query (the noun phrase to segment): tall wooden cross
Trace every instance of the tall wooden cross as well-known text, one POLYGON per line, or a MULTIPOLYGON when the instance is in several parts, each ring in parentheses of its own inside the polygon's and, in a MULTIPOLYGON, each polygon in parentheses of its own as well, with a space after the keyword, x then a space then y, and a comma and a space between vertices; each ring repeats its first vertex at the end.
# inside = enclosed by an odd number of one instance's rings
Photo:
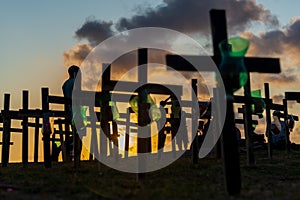
MULTIPOLYGON (((138 153, 141 153, 138 159, 138 164, 139 170, 144 171, 146 170, 147 162, 146 157, 143 156, 143 153, 147 153, 151 152, 151 130, 150 126, 145 126, 145 120, 142 119, 145 118, 145 114, 150 105, 147 103, 147 97, 141 94, 144 89, 149 93, 154 94, 172 95, 174 91, 181 96, 183 91, 182 86, 176 85, 162 85, 154 83, 148 83, 148 74, 147 70, 148 58, 148 49, 144 48, 139 48, 137 54, 138 52, 138 82, 121 81, 117 81, 111 80, 110 76, 111 70, 111 65, 109 64, 107 68, 103 67, 102 84, 102 91, 128 92, 132 93, 137 92, 138 94, 138 124, 139 126, 138 131, 141 135, 142 132, 146 137, 138 137, 137 145, 138 145, 137 149, 138 153), (137 91, 130 91, 134 88, 137 91), (115 88, 116 84, 118 84, 118 88, 115 88)), ((114 94, 114 101, 121 102, 127 102, 128 98, 118 98, 125 95, 129 96, 126 94, 121 95, 119 94, 114 94)), ((137 176, 138 179, 142 179, 145 177, 145 173, 139 173, 137 176)), ((130 93, 129 97, 132 95, 130 93)))
MULTIPOLYGON (((226 128, 226 124, 223 131, 223 136, 225 175, 227 184, 227 188, 228 192, 232 194, 240 192, 240 184, 241 186, 239 175, 239 157, 233 154, 239 153, 235 150, 237 149, 235 141, 230 141, 229 137, 230 133, 224 132, 226 128), (228 178, 232 181, 226 179, 228 178)), ((275 58, 265 58, 247 57, 244 59, 248 74, 249 80, 244 87, 245 100, 246 106, 246 122, 251 122, 252 120, 251 106, 250 99, 251 101, 250 92, 250 72, 269 73, 280 73, 280 66, 279 59, 275 58)), ((221 60, 220 51, 218 47, 220 42, 227 39, 227 31, 225 10, 210 10, 210 16, 214 55, 211 57, 218 67, 221 60)), ((188 56, 184 55, 184 59, 181 55, 167 55, 167 65, 171 67, 176 70, 187 71, 194 71, 196 70, 194 66, 185 60, 185 58, 193 60, 197 60, 197 63, 201 63, 201 61, 207 56, 188 56)), ((250 133, 252 123, 247 123, 245 129, 246 136, 247 142, 247 158, 248 164, 251 165, 255 163, 254 156, 251 146, 251 142, 250 133)), ((204 71, 212 71, 212 69, 208 66, 201 66, 204 71)))

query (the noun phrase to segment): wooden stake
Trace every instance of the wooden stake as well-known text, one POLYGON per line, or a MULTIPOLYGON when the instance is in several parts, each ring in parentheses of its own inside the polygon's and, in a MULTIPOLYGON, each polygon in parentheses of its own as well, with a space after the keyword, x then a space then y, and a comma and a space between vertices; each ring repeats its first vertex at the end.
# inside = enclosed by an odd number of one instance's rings
MULTIPOLYGON (((192 134, 196 134, 192 144, 192 158, 193 164, 197 164, 198 162, 199 157, 198 154, 199 153, 198 148, 198 137, 197 128, 196 130, 194 124, 198 124, 198 118, 195 116, 198 116, 197 113, 192 113, 192 134)), ((191 96, 193 97, 192 102, 198 102, 197 97, 198 94, 197 89, 197 79, 192 79, 192 88, 195 95, 191 96)))
MULTIPOLYGON (((28 162, 28 117, 26 116, 23 117, 22 126, 22 164, 23 168, 27 168, 28 162)), ((28 91, 23 91, 23 111, 25 114, 28 110, 28 91)))
POLYGON ((8 115, 10 104, 10 94, 5 94, 4 97, 4 110, 2 113, 3 121, 3 125, 2 142, 3 142, 2 147, 2 167, 7 167, 7 165, 9 161, 10 142, 10 136, 11 120, 9 116, 8 115))
POLYGON ((268 83, 264 83, 265 94, 266 104, 266 132, 268 139, 268 158, 271 159, 272 159, 272 153, 273 155, 272 146, 272 134, 270 129, 271 124, 271 120, 270 107, 269 105, 271 100, 270 98, 269 85, 268 83))
POLYGON ((49 104, 48 100, 49 94, 49 89, 47 88, 42 88, 42 102, 43 120, 43 133, 44 151, 44 165, 46 168, 50 168, 52 166, 51 162, 50 145, 50 136, 51 132, 49 118, 49 104))
POLYGON ((34 135, 35 133, 34 138, 34 162, 37 163, 38 161, 38 155, 39 139, 39 119, 40 119, 39 117, 35 117, 35 131, 34 135))

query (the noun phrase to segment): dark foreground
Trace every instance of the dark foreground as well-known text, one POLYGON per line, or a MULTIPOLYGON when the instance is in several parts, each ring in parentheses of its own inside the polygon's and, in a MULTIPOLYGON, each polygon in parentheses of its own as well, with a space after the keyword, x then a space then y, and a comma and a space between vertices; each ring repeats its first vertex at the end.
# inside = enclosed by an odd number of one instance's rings
POLYGON ((245 164, 245 155, 241 155, 242 187, 241 195, 235 196, 228 196, 224 184, 224 177, 221 159, 217 160, 211 156, 200 160, 199 164, 195 165, 191 164, 190 158, 182 158, 168 167, 156 172, 148 173, 145 180, 137 182, 135 174, 130 174, 117 171, 104 166, 99 167, 98 162, 82 162, 79 170, 74 170, 72 163, 53 163, 52 169, 45 169, 42 164, 30 164, 27 169, 22 168, 22 164, 11 164, 6 168, 0 168, 0 199, 90 199, 300 199, 300 152, 292 152, 289 154, 283 151, 274 151, 274 160, 268 160, 266 151, 256 152, 257 166, 248 168, 245 164))

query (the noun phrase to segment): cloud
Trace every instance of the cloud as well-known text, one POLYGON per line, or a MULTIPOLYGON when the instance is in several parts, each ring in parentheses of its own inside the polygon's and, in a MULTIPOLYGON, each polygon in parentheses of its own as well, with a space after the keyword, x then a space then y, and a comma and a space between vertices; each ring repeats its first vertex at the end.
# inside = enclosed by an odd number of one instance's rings
POLYGON ((271 97, 273 99, 273 103, 282 104, 282 100, 284 99, 284 95, 282 94, 278 94, 271 97))
MULTIPOLYGON (((270 11, 265 9, 261 4, 257 4, 255 0, 240 1, 238 0, 224 0, 221 4, 219 0, 205 0, 201 1, 191 0, 164 0, 162 4, 154 8, 147 6, 140 6, 134 13, 132 17, 118 19, 115 24, 111 21, 98 20, 93 17, 89 17, 81 27, 75 31, 75 38, 82 40, 87 40, 89 46, 94 47, 103 41, 116 33, 114 30, 121 31, 139 27, 147 27, 151 26, 168 28, 187 33, 201 33, 204 35, 208 35, 210 31, 209 16, 210 9, 226 9, 228 25, 230 31, 240 31, 251 25, 255 21, 262 22, 265 24, 272 26, 278 26, 278 19, 270 13, 270 11)), ((64 52, 64 59, 69 65, 73 58, 78 62, 77 56, 72 54, 76 53, 85 56, 88 49, 87 46, 79 45, 68 52, 64 52)), ((166 39, 162 35, 162 40, 166 39)))
POLYGON ((298 78, 300 70, 299 65, 300 67, 300 17, 291 19, 289 24, 279 29, 274 29, 269 31, 256 34, 252 32, 248 31, 243 33, 242 36, 250 40, 250 47, 248 51, 247 56, 263 57, 276 57, 280 59, 281 69, 281 73, 279 74, 260 75, 255 78, 255 82, 259 83, 261 79, 265 82, 271 82, 272 87, 276 87, 281 88, 286 87, 286 89, 297 89, 297 85, 299 85, 299 78, 298 78))
POLYGON ((227 20, 229 26, 232 31, 241 31, 252 24, 253 21, 262 22, 270 26, 278 26, 278 19, 273 15, 260 4, 256 4, 256 1, 252 0, 245 1, 231 0, 224 0, 221 4, 219 0, 205 0, 201 1, 191 0, 164 0, 164 4, 154 8, 147 7, 143 13, 136 14, 129 18, 121 18, 116 25, 117 29, 121 31, 139 27, 151 26, 168 28, 187 33, 200 32, 205 33, 209 33, 209 13, 210 9, 226 9, 227 20))
POLYGON ((64 65, 67 67, 72 65, 76 65, 80 66, 83 61, 90 52, 91 52, 92 48, 90 45, 86 44, 84 44, 80 43, 71 49, 63 53, 63 57, 64 65))
POLYGON ((285 32, 286 38, 286 40, 285 41, 290 44, 292 43, 300 49, 300 37, 299 39, 300 33, 300 18, 298 17, 299 18, 294 18, 292 19, 290 24, 287 27, 285 32))
POLYGON ((242 36, 249 39, 251 43, 249 48, 248 55, 277 55, 281 54, 283 50, 282 47, 284 44, 283 38, 285 37, 284 33, 280 30, 274 30, 269 32, 263 33, 258 34, 260 35, 255 35, 254 33, 249 31, 242 34, 242 36))
POLYGON ((288 84, 288 85, 292 83, 295 83, 299 81, 298 76, 295 74, 290 74, 287 72, 283 72, 285 73, 277 74, 279 75, 266 76, 265 82, 272 82, 273 84, 277 84, 281 85, 284 84, 288 84))
POLYGON ((94 47, 104 40, 113 35, 114 33, 112 29, 113 22, 108 22, 100 20, 91 19, 87 19, 87 20, 75 33, 77 38, 80 39, 86 39, 89 41, 90 45, 94 47))
POLYGON ((263 4, 257 4, 255 0, 248 0, 244 1, 234 0, 224 0, 221 4, 219 0, 205 0, 201 1, 193 0, 164 0, 164 3, 154 8, 148 6, 142 7, 140 6, 133 16, 128 18, 120 18, 115 24, 111 21, 96 20, 94 17, 89 17, 86 21, 75 33, 75 37, 79 39, 87 39, 89 43, 93 47, 114 34, 114 29, 121 31, 142 27, 160 27, 173 29, 185 33, 198 33, 200 32, 205 35, 208 35, 210 31, 209 12, 212 9, 225 9, 227 17, 228 25, 233 32, 246 30, 244 29, 250 26, 254 22, 261 22, 270 26, 277 26, 278 22, 277 18, 271 14, 269 10, 264 9, 263 4))
POLYGON ((257 35, 251 32, 245 32, 241 35, 251 40, 251 44, 248 53, 252 55, 263 55, 280 56, 283 54, 286 56, 282 59, 290 66, 295 65, 299 65, 300 63, 299 55, 300 51, 300 18, 293 18, 289 24, 281 29, 277 29, 266 32, 262 32, 257 35))
POLYGON ((297 89, 297 88, 299 84, 298 72, 291 72, 291 70, 287 69, 283 69, 283 67, 280 68, 282 68, 282 72, 278 74, 264 74, 256 73, 251 76, 251 84, 252 88, 261 88, 263 87, 263 83, 268 83, 270 84, 270 88, 276 90, 276 92, 281 92, 278 90, 292 90, 297 89))

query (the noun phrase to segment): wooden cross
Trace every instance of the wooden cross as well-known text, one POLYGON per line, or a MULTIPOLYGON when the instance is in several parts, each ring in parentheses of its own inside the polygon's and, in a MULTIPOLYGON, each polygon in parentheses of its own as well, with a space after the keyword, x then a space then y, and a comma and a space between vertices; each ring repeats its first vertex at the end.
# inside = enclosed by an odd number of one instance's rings
POLYGON ((22 109, 16 110, 10 110, 10 94, 4 94, 4 110, 1 111, 1 115, 0 120, 3 124, 3 126, 0 130, 3 132, 2 137, 2 157, 1 162, 3 167, 6 167, 9 161, 10 149, 10 145, 14 144, 10 141, 11 133, 22 133, 22 165, 25 169, 28 165, 28 127, 35 127, 34 155, 34 162, 38 162, 38 138, 36 137, 39 133, 39 129, 43 126, 38 122, 42 115, 39 110, 33 110, 28 108, 28 91, 23 91, 22 104, 22 109), (15 128, 11 127, 12 123, 10 122, 13 120, 22 120, 21 124, 23 128, 15 128), (28 122, 28 118, 35 118, 35 123, 28 122))
MULTIPOLYGON (((293 101, 297 101, 297 103, 300 103, 300 92, 285 92, 285 99, 283 99, 284 109, 284 121, 288 120, 289 115, 288 114, 288 109, 287 102, 288 100, 293 101)), ((290 148, 290 139, 289 137, 290 133, 286 123, 285 124, 285 128, 286 144, 286 148, 289 152, 290 148)), ((297 116, 293 116, 294 120, 297 121, 299 120, 297 116)))
MULTIPOLYGON (((111 65, 109 64, 107 68, 103 68, 102 83, 102 91, 109 91, 116 90, 115 86, 118 84, 117 92, 137 92, 139 97, 138 110, 138 120, 139 128, 138 132, 143 133, 148 135, 148 138, 144 138, 138 137, 138 153, 146 153, 151 152, 151 131, 149 126, 143 126, 143 121, 142 117, 145 116, 139 112, 146 110, 144 109, 150 106, 146 104, 147 100, 141 94, 141 90, 145 89, 152 94, 157 94, 170 95, 177 92, 181 97, 183 91, 182 86, 176 85, 163 85, 151 83, 148 83, 148 77, 147 68, 145 69, 143 65, 147 65, 148 61, 148 49, 144 48, 140 48, 138 51, 138 82, 118 81, 111 80, 110 76, 111 70, 111 65), (136 88, 136 91, 131 91, 130 88, 136 88)), ((139 169, 145 171, 145 167, 147 164, 147 160, 143 159, 143 157, 139 157, 138 166, 139 164, 139 169)), ((124 99, 117 97, 120 95, 115 93, 114 100, 121 103, 124 99)), ((139 173, 137 176, 138 179, 141 179, 145 177, 145 173, 139 173)))
MULTIPOLYGON (((247 123, 245 129, 246 136, 247 142, 247 157, 248 165, 251 165, 255 163, 253 153, 251 146, 251 140, 250 135, 251 125, 252 117, 250 99, 251 101, 250 90, 250 72, 269 73, 280 73, 280 64, 278 58, 266 58, 246 57, 244 60, 245 64, 248 74, 249 79, 244 87, 244 91, 246 108, 246 118, 244 119, 247 123)), ((213 45, 213 49, 214 55, 210 57, 215 62, 217 66, 219 65, 221 60, 220 51, 218 47, 220 42, 227 39, 227 34, 226 19, 225 10, 210 10, 210 16, 211 26, 213 45)), ((187 71, 196 71, 195 67, 185 60, 186 57, 189 60, 195 60, 199 63, 205 63, 203 59, 207 59, 207 56, 184 56, 184 57, 177 55, 167 55, 167 65, 171 67, 176 70, 187 71)), ((223 128, 224 135, 223 139, 224 151, 224 158, 225 168, 229 169, 229 171, 226 171, 226 176, 230 178, 231 177, 241 176, 234 171, 235 168, 233 163, 237 163, 239 165, 238 157, 236 158, 232 158, 235 157, 229 154, 233 151, 236 152, 235 150, 229 148, 234 148, 234 141, 226 140, 226 137, 229 138, 228 133, 225 133, 223 128), (225 145, 225 140, 229 143, 225 145), (225 152, 228 152, 228 156, 225 152), (228 148, 230 149, 226 149, 225 146, 228 148)), ((227 185, 228 193, 239 193, 240 189, 240 181, 236 177, 236 182, 231 184, 232 186, 227 185)), ((213 71, 210 66, 201 66, 202 71, 213 71)))

